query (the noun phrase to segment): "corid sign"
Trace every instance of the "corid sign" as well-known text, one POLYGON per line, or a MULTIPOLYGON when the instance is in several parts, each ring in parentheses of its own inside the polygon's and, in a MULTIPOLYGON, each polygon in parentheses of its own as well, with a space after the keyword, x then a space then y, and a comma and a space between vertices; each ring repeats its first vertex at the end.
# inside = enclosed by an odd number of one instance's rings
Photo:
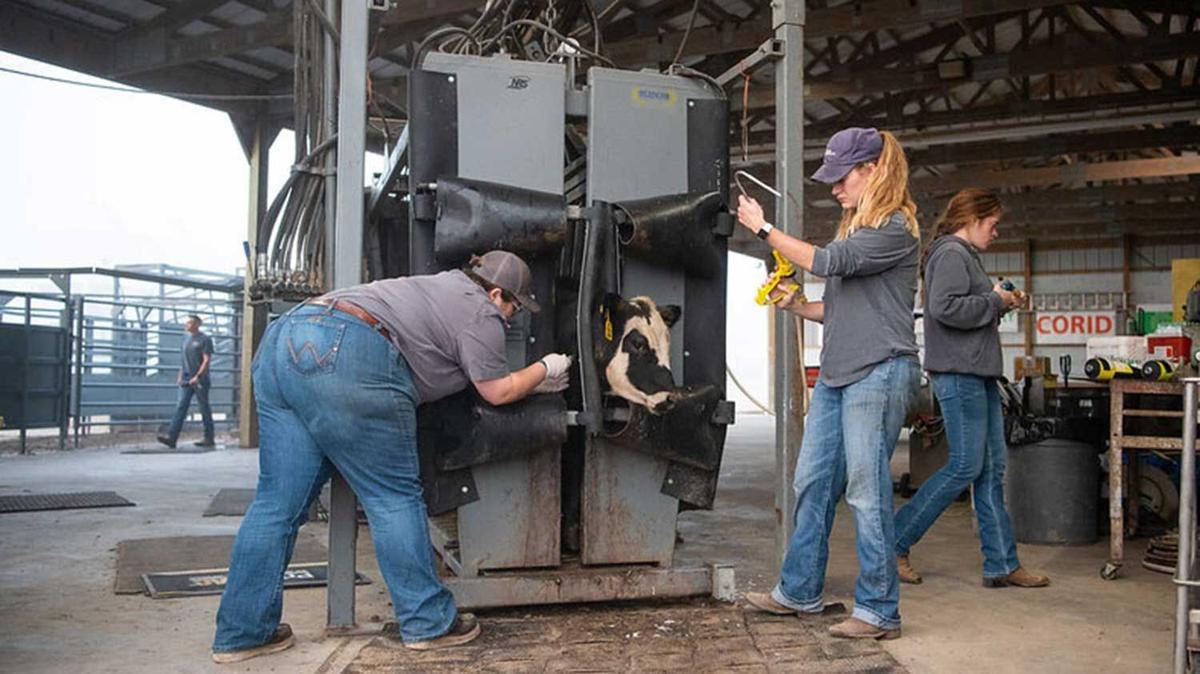
POLYGON ((1036 312, 1034 319, 1037 344, 1085 344, 1089 337, 1115 335, 1117 323, 1115 312, 1036 312))

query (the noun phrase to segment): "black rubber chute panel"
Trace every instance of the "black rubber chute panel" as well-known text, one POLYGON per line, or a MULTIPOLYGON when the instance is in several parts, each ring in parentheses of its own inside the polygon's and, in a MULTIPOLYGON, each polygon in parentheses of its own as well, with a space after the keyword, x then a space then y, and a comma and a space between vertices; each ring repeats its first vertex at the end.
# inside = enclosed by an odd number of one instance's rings
POLYGON ((652 414, 644 406, 630 405, 631 418, 621 430, 607 438, 610 442, 703 470, 714 471, 719 467, 726 429, 725 425, 712 423, 713 416, 721 402, 721 393, 715 386, 706 386, 693 391, 683 392, 670 411, 663 414, 652 414))
POLYGON ((481 400, 471 389, 420 407, 418 411, 419 439, 421 451, 432 455, 438 473, 451 472, 487 463, 528 455, 542 450, 561 446, 567 440, 566 403, 561 394, 532 395, 518 402, 501 406, 492 406, 481 400))
POLYGON ((566 204, 563 196, 494 183, 458 178, 439 178, 437 182, 437 216, 434 248, 437 259, 442 264, 457 264, 476 254, 495 249, 503 249, 525 257, 535 257, 561 248, 567 240, 566 204))
POLYGON ((718 191, 661 196, 616 204, 619 214, 617 220, 618 232, 624 252, 648 263, 671 268, 684 268, 688 273, 708 278, 717 275, 723 267, 720 252, 714 244, 716 215, 724 203, 718 191))

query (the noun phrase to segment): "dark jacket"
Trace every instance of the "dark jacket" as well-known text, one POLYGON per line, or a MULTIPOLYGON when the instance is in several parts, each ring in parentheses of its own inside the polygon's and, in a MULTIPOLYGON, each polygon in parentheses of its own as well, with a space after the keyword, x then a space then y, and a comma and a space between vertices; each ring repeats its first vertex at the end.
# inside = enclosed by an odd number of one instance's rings
POLYGON ((1004 374, 998 324, 1004 309, 1003 299, 993 290, 994 284, 985 271, 979 254, 970 244, 955 235, 939 237, 932 245, 924 274, 924 308, 925 368, 928 372, 971 374, 986 377, 999 377, 1004 374))

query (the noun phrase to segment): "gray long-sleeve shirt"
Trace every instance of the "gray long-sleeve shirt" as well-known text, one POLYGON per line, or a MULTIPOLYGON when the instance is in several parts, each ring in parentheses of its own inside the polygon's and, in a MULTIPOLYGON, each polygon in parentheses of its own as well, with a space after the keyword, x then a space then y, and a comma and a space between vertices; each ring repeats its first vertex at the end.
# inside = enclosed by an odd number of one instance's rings
POLYGON ((926 264, 924 302, 925 369, 931 372, 970 374, 986 377, 1000 377, 1004 372, 998 324, 1004 309, 1003 300, 993 290, 993 283, 984 270, 981 258, 972 246, 957 236, 942 236, 933 242, 926 264))
POLYGON ((915 336, 914 310, 919 256, 919 239, 908 232, 903 214, 896 212, 881 228, 861 228, 848 237, 815 250, 812 271, 815 275, 827 278, 824 294, 824 341, 822 346, 820 379, 827 386, 840 387, 852 384, 866 377, 876 365, 893 357, 907 357, 916 360, 918 352, 915 336))

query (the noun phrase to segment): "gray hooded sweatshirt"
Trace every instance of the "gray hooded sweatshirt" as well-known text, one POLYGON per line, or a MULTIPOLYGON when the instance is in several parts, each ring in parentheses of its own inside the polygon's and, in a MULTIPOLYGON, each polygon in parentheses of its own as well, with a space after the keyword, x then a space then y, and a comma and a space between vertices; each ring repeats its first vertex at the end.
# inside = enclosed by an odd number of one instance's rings
POLYGON ((985 377, 1000 377, 1004 374, 998 325, 1005 308, 1001 297, 993 291, 993 283, 985 271, 979 253, 968 243, 954 234, 935 239, 928 256, 925 270, 924 308, 925 368, 928 372, 970 374, 985 377))

